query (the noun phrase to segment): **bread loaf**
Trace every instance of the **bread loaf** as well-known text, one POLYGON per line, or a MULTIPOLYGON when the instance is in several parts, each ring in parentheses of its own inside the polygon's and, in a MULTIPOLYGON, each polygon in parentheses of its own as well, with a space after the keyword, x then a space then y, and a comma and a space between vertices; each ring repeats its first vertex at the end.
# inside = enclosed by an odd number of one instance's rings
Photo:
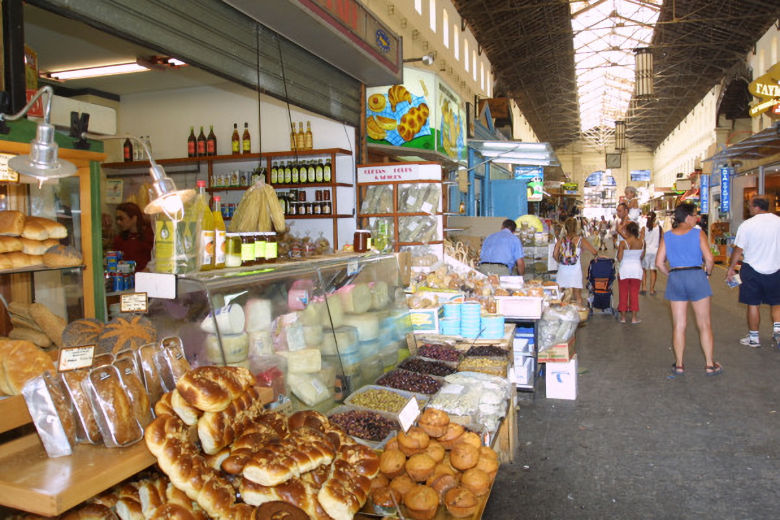
POLYGON ((41 223, 33 219, 28 219, 25 221, 21 235, 24 238, 35 240, 45 240, 49 238, 48 232, 45 226, 41 223))
POLYGON ((135 417, 130 399, 122 385, 116 368, 111 365, 108 365, 92 369, 89 375, 89 380, 94 393, 92 401, 99 425, 103 422, 102 434, 107 445, 114 444, 118 446, 128 445, 140 439, 143 431, 135 417))
POLYGON ((135 350, 148 343, 155 343, 157 340, 157 333, 155 328, 147 318, 140 316, 134 316, 130 318, 118 317, 108 322, 103 328, 98 338, 98 352, 117 352, 127 349, 131 349, 135 350))
POLYGON ((99 335, 103 328, 104 324, 96 319, 88 318, 73 321, 66 325, 62 333, 62 346, 67 348, 71 347, 89 345, 97 345, 99 335))
POLYGON ((65 267, 70 267, 82 265, 83 261, 81 253, 76 249, 70 246, 64 246, 60 244, 56 244, 46 250, 43 255, 43 262, 45 266, 54 268, 65 267))
POLYGON ((50 339, 47 335, 40 331, 25 327, 19 326, 15 326, 9 333, 9 338, 12 339, 29 341, 39 347, 44 348, 49 347, 52 343, 50 339))
POLYGON ((0 236, 0 253, 14 252, 23 250, 23 243, 21 239, 17 237, 5 236, 0 236))
POLYGON ((0 211, 0 235, 17 237, 21 235, 24 228, 25 220, 25 215, 18 211, 0 211))
POLYGON ((65 319, 53 313, 44 305, 40 303, 33 303, 30 307, 30 314, 34 320, 51 340, 55 344, 59 347, 63 346, 62 334, 67 323, 65 319))
POLYGON ((254 383, 254 378, 248 370, 235 367, 226 367, 204 366, 192 370, 177 381, 176 387, 183 398, 191 405, 203 411, 212 412, 218 412, 225 409, 231 401, 248 389, 254 383))
POLYGON ((203 450, 206 454, 215 454, 232 443, 262 412, 264 403, 260 400, 258 390, 254 387, 250 387, 247 391, 232 401, 225 410, 218 412, 206 412, 197 420, 198 428, 198 434, 203 450))
POLYGON ((30 309, 31 303, 24 303, 16 301, 13 301, 8 304, 8 311, 14 314, 16 314, 24 318, 29 320, 33 320, 33 319, 30 313, 30 309))
POLYGON ((9 257, 5 254, 0 254, 0 270, 9 270, 13 269, 13 263, 9 257))
POLYGON ((39 240, 34 240, 26 238, 21 238, 20 240, 22 244, 22 252, 31 255, 43 255, 51 247, 58 244, 58 241, 53 239, 39 240))
POLYGON ((13 269, 18 269, 42 265, 42 255, 31 255, 21 252, 12 252, 7 254, 3 257, 10 261, 13 269))
POLYGON ((133 357, 114 360, 114 366, 118 369, 122 383, 130 399, 132 406, 134 416, 143 428, 152 421, 151 407, 148 395, 140 378, 136 371, 133 357))
POLYGON ((47 371, 56 373, 54 363, 49 356, 29 341, 6 340, 5 347, 0 351, 2 356, 1 360, 5 382, 3 389, 7 395, 17 395, 28 380, 38 376, 47 371))
POLYGON ((180 394, 176 388, 170 393, 170 401, 172 409, 185 424, 190 425, 196 425, 202 412, 188 403, 180 394))
POLYGON ((87 442, 95 444, 101 442, 101 435, 88 398, 82 386, 83 381, 87 378, 88 374, 87 369, 62 372, 60 376, 68 393, 81 426, 82 431, 87 442))
POLYGON ((152 402, 159 400, 165 390, 163 387, 162 378, 156 355, 158 351, 157 344, 147 344, 138 349, 136 354, 138 358, 140 367, 143 375, 144 384, 152 402))
POLYGON ((140 502, 132 498, 126 497, 118 500, 116 505, 115 510, 120 519, 121 520, 144 520, 144 517, 140 502))
POLYGON ((51 219, 33 216, 27 216, 25 222, 25 224, 32 222, 39 224, 45 231, 50 239, 61 239, 67 237, 67 228, 63 225, 51 219))

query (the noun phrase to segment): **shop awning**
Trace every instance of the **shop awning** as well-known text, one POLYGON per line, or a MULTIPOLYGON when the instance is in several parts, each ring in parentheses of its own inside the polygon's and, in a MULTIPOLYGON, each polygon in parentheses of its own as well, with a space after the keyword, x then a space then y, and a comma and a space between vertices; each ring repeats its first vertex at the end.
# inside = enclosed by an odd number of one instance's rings
POLYGON ((704 161, 713 162, 717 164, 735 160, 757 160, 775 155, 780 153, 780 122, 776 122, 774 125, 748 137, 739 142, 729 146, 704 161))
POLYGON ((488 140, 467 140, 467 146, 494 163, 503 163, 524 166, 543 166, 545 179, 563 181, 567 178, 555 153, 550 143, 536 143, 516 141, 488 140))

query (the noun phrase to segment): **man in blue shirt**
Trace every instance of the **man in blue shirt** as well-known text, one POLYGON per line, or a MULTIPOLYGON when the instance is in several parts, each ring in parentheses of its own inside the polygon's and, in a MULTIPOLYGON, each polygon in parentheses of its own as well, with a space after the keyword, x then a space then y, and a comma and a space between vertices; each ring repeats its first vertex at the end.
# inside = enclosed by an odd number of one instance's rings
POLYGON ((485 274, 513 275, 513 268, 516 268, 516 274, 523 275, 525 269, 524 256, 521 241, 513 234, 517 226, 513 220, 507 219, 502 224, 502 228, 499 232, 489 235, 483 242, 480 257, 479 271, 485 274))

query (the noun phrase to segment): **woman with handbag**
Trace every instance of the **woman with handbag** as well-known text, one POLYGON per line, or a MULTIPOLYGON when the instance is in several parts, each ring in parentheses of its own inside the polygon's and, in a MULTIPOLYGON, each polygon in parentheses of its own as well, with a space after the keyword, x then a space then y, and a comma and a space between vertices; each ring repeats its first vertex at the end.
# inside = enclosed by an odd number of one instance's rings
POLYGON ((576 218, 568 217, 564 224, 564 235, 557 241, 553 251, 553 257, 559 263, 556 281, 561 289, 569 288, 573 289, 575 303, 582 305, 583 274, 581 264, 581 255, 583 247, 596 257, 599 253, 589 241, 578 234, 578 224, 576 218))
POLYGON ((689 301, 693 309, 699 333, 700 343, 705 359, 705 375, 714 376, 723 372, 723 367, 713 359, 713 336, 711 322, 710 302, 712 293, 708 278, 714 266, 713 257, 705 236, 700 229, 695 227, 697 223, 696 207, 690 203, 682 203, 675 209, 672 229, 666 232, 658 250, 656 261, 657 269, 669 276, 664 297, 670 301, 673 327, 673 344, 675 359, 672 372, 677 375, 685 374, 684 359, 687 308, 689 301), (665 264, 668 258, 669 267, 665 264))

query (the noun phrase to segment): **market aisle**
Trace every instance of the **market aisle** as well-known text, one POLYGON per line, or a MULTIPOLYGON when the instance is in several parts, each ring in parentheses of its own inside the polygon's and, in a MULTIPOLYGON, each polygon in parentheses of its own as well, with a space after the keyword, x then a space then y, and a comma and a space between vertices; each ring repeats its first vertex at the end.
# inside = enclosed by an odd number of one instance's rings
POLYGON ((739 345, 737 340, 745 334, 744 307, 738 304, 736 291, 729 290, 723 281, 725 270, 716 266, 712 279, 714 295, 712 309, 716 359, 725 367, 722 376, 706 377, 692 314, 689 318, 684 376, 672 376, 671 325, 667 303, 662 296, 666 278, 660 276, 656 296, 640 296, 641 325, 622 325, 606 316, 596 316, 578 330, 579 392, 577 401, 546 400, 542 380, 535 400, 521 398, 518 411, 519 449, 515 464, 501 466, 484 519, 674 519, 681 518, 776 519, 780 486, 780 393, 777 383, 780 372, 780 351, 767 346, 771 326, 767 309, 762 309, 762 348, 752 349, 739 345))

